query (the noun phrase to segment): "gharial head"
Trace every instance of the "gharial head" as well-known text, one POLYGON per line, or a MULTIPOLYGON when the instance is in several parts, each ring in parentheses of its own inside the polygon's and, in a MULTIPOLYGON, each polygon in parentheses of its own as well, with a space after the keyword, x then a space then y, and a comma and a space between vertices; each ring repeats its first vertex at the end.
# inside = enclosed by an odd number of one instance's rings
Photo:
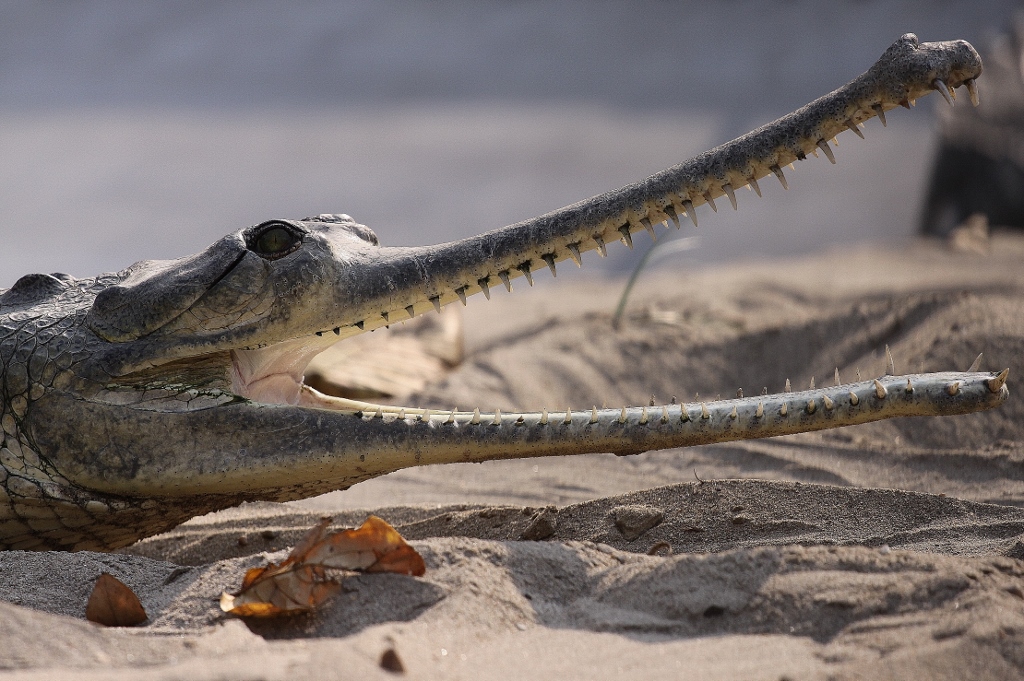
POLYGON ((106 343, 92 362, 99 371, 116 378, 181 360, 229 353, 232 392, 240 397, 260 402, 298 404, 303 370, 311 358, 339 339, 343 326, 347 337, 363 330, 355 324, 371 314, 366 308, 377 276, 377 285, 408 286, 410 282, 388 281, 388 273, 372 265, 379 260, 379 243, 372 231, 344 215, 325 215, 301 220, 271 220, 228 235, 199 254, 172 261, 147 261, 136 264, 117 275, 117 282, 99 291, 85 319, 85 326, 106 343))
POLYGON ((428 410, 372 404, 323 395, 302 382, 309 359, 339 340, 435 310, 500 284, 511 290, 513 281, 570 259, 580 266, 582 254, 618 240, 632 247, 632 234, 687 217, 697 224, 697 207, 725 196, 736 206, 735 190, 771 174, 786 184, 783 167, 820 151, 835 162, 829 140, 875 116, 937 90, 951 102, 954 89, 963 85, 974 102, 981 61, 965 41, 921 44, 910 34, 898 40, 868 72, 832 93, 764 127, 646 180, 531 220, 456 242, 417 248, 383 248, 370 230, 342 214, 264 222, 229 235, 199 254, 177 260, 141 262, 121 272, 86 280, 30 274, 0 296, 0 351, 3 361, 3 496, 0 500, 0 548, 115 548, 160 531, 194 515, 249 499, 287 500, 343 488, 377 475, 418 464, 596 452, 634 453, 645 450, 832 427, 909 414, 960 413, 993 407, 1006 398, 1006 372, 893 376, 828 389, 686 405, 512 414, 428 410))

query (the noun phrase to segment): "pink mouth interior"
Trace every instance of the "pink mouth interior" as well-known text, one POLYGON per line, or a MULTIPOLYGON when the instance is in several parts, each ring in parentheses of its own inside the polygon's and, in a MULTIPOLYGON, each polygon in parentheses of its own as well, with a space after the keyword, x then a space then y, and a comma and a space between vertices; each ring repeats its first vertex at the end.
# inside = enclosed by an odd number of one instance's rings
POLYGON ((334 340, 315 337, 305 337, 256 349, 241 349, 232 351, 231 383, 233 393, 252 401, 267 404, 314 406, 324 408, 330 408, 329 398, 303 384, 303 373, 312 358, 333 344, 334 340))

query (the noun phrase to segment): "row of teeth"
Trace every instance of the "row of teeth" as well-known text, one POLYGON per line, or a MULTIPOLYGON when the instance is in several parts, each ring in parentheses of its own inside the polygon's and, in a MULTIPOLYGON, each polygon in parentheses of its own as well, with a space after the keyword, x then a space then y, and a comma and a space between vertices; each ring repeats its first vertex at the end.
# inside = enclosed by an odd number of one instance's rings
MULTIPOLYGON (((376 404, 334 397, 339 408, 346 408, 360 418, 383 419, 386 414, 396 416, 397 420, 409 420, 430 422, 435 419, 451 425, 461 420, 473 425, 489 422, 494 425, 501 425, 504 417, 499 409, 494 409, 493 416, 486 416, 478 407, 472 412, 461 411, 456 407, 449 412, 376 404)), ((679 413, 675 418, 680 422, 710 418, 711 413, 706 402, 699 401, 699 395, 695 395, 695 401, 689 405, 677 403, 673 396, 670 404, 656 406, 653 396, 649 406, 656 413, 660 409, 660 424, 670 421, 670 410, 679 407, 679 413), (691 418, 688 409, 699 406, 699 414, 691 418)), ((834 375, 835 388, 846 388, 845 396, 838 391, 831 396, 823 389, 817 390, 812 376, 808 391, 817 391, 825 411, 833 411, 840 400, 846 399, 850 406, 858 406, 860 398, 853 388, 865 386, 858 369, 857 376, 858 384, 842 386, 838 367, 834 375)), ((575 418, 587 418, 587 412, 574 412, 570 407, 562 411, 546 411, 515 415, 514 422, 518 425, 524 424, 528 415, 540 425, 547 425, 553 421, 571 424, 575 418), (559 418, 553 414, 563 414, 559 418)), ((1008 377, 1008 368, 985 381, 990 393, 1000 392, 1008 377)), ((874 379, 866 385, 877 400, 885 400, 889 391, 879 379, 874 379)), ((961 381, 953 381, 945 385, 945 391, 951 398, 961 393, 961 381)), ((890 349, 886 346, 887 369, 886 376, 895 376, 895 365, 890 349)), ((808 414, 816 413, 818 406, 817 398, 808 398, 802 408, 808 414)), ((647 406, 641 408, 638 424, 646 424, 651 420, 647 406)), ((618 423, 627 423, 630 407, 622 406, 617 419, 618 423)), ((599 422, 599 409, 595 406, 589 411, 589 424, 599 422)), ((915 389, 911 377, 907 377, 903 392, 908 395, 913 394, 915 389)), ((978 371, 982 358, 980 353, 967 370, 968 374, 978 371)), ((765 413, 764 401, 758 400, 754 418, 762 418, 765 413)), ((789 403, 784 401, 779 407, 779 416, 786 417, 789 413, 789 403)), ((736 400, 725 400, 726 405, 744 399, 743 390, 739 388, 736 400)), ((787 378, 783 394, 792 393, 791 381, 787 378)), ((732 419, 739 417, 736 405, 728 415, 732 419)), ((761 398, 769 399, 767 388, 762 388, 761 398)), ((723 401, 718 398, 711 405, 723 401)))
MULTIPOLYGON (((456 408, 448 412, 439 412, 429 409, 408 409, 378 405, 375 411, 369 409, 374 405, 367 405, 367 409, 354 412, 359 418, 384 419, 386 414, 395 415, 394 420, 454 424, 460 421, 467 425, 502 425, 505 419, 513 421, 515 425, 525 425, 528 417, 538 425, 561 424, 569 425, 580 419, 588 419, 589 425, 600 422, 599 412, 609 412, 595 406, 589 412, 574 412, 571 408, 561 411, 520 414, 513 416, 503 415, 499 409, 495 409, 492 416, 482 413, 478 408, 471 412, 461 412, 456 408)), ((674 403, 640 408, 640 413, 636 423, 643 425, 650 423, 666 424, 673 420, 681 423, 711 419, 712 411, 724 411, 713 402, 710 410, 706 402, 678 405, 674 403), (690 408, 697 410, 691 415, 690 408)), ((821 390, 820 395, 821 406, 829 413, 842 405, 843 400, 853 408, 862 402, 853 385, 848 387, 846 394, 830 395, 821 390)), ((985 381, 990 392, 999 393, 1008 378, 1008 368, 985 381)), ((869 393, 880 401, 887 399, 890 393, 878 378, 869 383, 869 393)), ((813 397, 806 400, 800 409, 810 416, 818 410, 819 400, 813 397)), ((615 420, 620 425, 630 421, 630 412, 638 409, 623 406, 615 420)), ((945 386, 946 393, 953 398, 961 393, 961 381, 952 381, 945 386)), ((763 400, 759 400, 752 416, 757 420, 767 415, 763 400)), ((778 408, 778 415, 783 418, 790 415, 790 403, 784 400, 778 408)), ((915 389, 909 376, 902 391, 907 395, 913 394, 915 389)), ((739 418, 738 406, 734 403, 726 418, 733 420, 739 418)), ((741 390, 738 398, 743 399, 741 390)), ((726 405, 734 401, 724 401, 726 405)))
MULTIPOLYGON (((715 212, 719 211, 714 199, 726 196, 734 210, 738 209, 736 189, 744 186, 761 196, 758 179, 772 173, 785 189, 789 189, 782 165, 772 164, 758 176, 756 172, 741 181, 720 183, 716 188, 698 191, 685 187, 656 201, 648 201, 644 206, 645 215, 631 209, 616 221, 591 236, 592 246, 583 241, 564 244, 568 254, 555 251, 539 256, 553 276, 557 276, 556 262, 570 258, 578 267, 582 267, 582 251, 596 249, 601 257, 607 257, 606 245, 608 241, 618 239, 629 248, 633 248, 632 234, 645 229, 654 241, 658 238, 654 224, 662 224, 667 228, 670 221, 679 230, 681 215, 690 219, 695 228, 699 224, 695 207, 705 202, 715 212)), ((529 259, 514 267, 497 272, 496 276, 508 292, 512 292, 512 279, 522 274, 533 287, 533 271, 544 266, 529 259)), ((882 104, 876 103, 867 110, 859 111, 846 121, 846 127, 863 139, 864 135, 859 126, 865 121, 875 116, 886 126, 885 112, 882 104)), ((380 316, 384 326, 397 321, 404 321, 430 309, 415 302, 400 310, 382 312, 380 316)), ((819 149, 833 165, 837 161, 827 139, 820 139, 809 148, 794 153, 795 160, 805 160, 809 152, 816 157, 819 149)), ((941 80, 936 79, 932 85, 952 107, 956 91, 941 80)), ((492 276, 488 275, 477 280, 475 285, 489 301, 492 276)), ((468 295, 475 292, 471 283, 453 290, 461 304, 466 305, 468 295)), ((973 78, 963 82, 975 107, 979 102, 977 87, 973 78)), ((440 293, 427 299, 431 305, 439 314, 443 304, 440 293)), ((361 331, 365 330, 368 319, 352 325, 361 331)), ((915 104, 915 100, 905 99, 901 104, 908 109, 915 104)), ((330 331, 340 336, 342 327, 334 327, 330 331)), ((328 331, 318 331, 315 335, 322 336, 328 331)), ((371 329, 380 326, 380 322, 370 325, 371 329)), ((793 169, 793 162, 783 164, 793 169)), ((831 141, 838 146, 836 138, 832 136, 831 141)))

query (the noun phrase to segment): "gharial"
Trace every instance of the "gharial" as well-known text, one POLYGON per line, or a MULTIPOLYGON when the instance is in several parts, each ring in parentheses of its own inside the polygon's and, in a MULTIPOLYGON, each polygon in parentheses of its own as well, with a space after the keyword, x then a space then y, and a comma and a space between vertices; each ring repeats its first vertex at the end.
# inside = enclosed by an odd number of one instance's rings
POLYGON ((860 125, 937 90, 950 104, 961 85, 977 105, 976 79, 983 69, 976 51, 965 41, 922 43, 911 33, 898 39, 864 75, 789 115, 647 179, 528 221, 451 243, 413 248, 381 248, 373 232, 344 215, 269 221, 229 234, 199 254, 175 260, 140 262, 120 272, 79 280, 63 274, 29 274, 0 295, 3 447, 0 451, 0 548, 112 550, 169 528, 191 517, 248 500, 292 500, 341 489, 375 476, 414 465, 596 452, 635 453, 647 450, 823 429, 897 416, 965 413, 995 407, 1007 399, 1007 371, 897 375, 813 390, 687 404, 513 413, 402 408, 326 396, 303 384, 303 371, 310 359, 336 341, 433 310, 523 277, 531 283, 535 272, 570 258, 579 266, 584 251, 604 251, 613 239, 631 245, 632 234, 685 218, 698 222, 697 208, 724 196, 736 206, 735 190, 773 174, 785 187, 784 167, 819 151, 834 163, 830 141, 845 129, 862 136, 860 125))

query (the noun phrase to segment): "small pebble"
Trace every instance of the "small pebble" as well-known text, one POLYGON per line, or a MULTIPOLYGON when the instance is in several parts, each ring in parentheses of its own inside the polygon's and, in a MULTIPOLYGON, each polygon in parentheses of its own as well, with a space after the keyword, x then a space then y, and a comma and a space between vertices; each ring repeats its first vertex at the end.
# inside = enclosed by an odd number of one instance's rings
POLYGON ((609 513, 616 527, 626 541, 634 541, 662 522, 665 514, 659 509, 644 505, 625 505, 613 508, 609 513))

